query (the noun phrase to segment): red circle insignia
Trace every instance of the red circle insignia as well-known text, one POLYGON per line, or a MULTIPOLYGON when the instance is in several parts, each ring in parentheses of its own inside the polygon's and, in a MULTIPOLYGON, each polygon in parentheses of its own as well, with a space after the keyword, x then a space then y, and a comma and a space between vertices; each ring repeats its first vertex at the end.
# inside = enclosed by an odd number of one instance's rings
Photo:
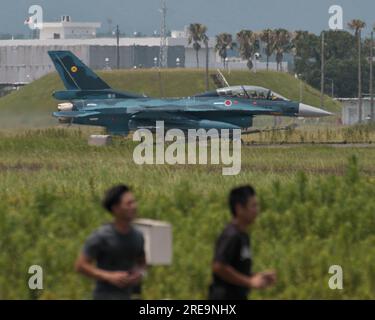
POLYGON ((228 107, 232 106, 232 101, 230 100, 226 100, 225 102, 225 106, 229 106, 228 107))

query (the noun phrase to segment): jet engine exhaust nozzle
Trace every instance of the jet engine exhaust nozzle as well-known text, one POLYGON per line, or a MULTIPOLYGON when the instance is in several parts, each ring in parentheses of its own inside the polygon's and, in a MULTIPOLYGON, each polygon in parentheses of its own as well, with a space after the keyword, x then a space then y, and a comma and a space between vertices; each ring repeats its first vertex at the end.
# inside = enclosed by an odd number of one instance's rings
POLYGON ((60 103, 62 104, 58 104, 58 108, 56 108, 60 111, 72 111, 74 106, 72 103, 60 103))

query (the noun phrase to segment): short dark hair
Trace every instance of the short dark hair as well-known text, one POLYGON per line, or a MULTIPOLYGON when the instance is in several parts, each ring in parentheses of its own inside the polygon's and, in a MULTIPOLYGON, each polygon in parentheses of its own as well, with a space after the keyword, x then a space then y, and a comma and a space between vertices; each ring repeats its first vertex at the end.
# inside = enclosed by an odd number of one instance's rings
POLYGON ((239 204, 243 206, 245 206, 249 198, 250 198, 256 195, 255 189, 251 186, 250 185, 246 185, 244 186, 238 187, 231 190, 229 198, 229 204, 231 212, 233 216, 236 216, 236 205, 239 204))
POLYGON ((112 209, 114 205, 117 205, 120 201, 123 194, 128 192, 131 191, 129 187, 125 185, 117 185, 107 190, 104 197, 102 202, 102 206, 108 211, 112 213, 112 209))

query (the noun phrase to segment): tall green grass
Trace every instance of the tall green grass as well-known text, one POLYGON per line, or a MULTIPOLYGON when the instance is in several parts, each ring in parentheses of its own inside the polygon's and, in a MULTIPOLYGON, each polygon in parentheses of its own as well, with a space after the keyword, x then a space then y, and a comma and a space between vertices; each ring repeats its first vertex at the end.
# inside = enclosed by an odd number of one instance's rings
POLYGON ((246 183, 256 185, 263 211, 251 231, 255 271, 274 267, 278 273, 278 283, 274 288, 253 294, 252 298, 312 299, 375 298, 375 273, 373 267, 375 256, 375 185, 375 148, 338 148, 314 146, 302 147, 242 148, 242 174, 232 177, 221 176, 221 166, 136 166, 132 159, 133 142, 117 138, 111 147, 88 147, 85 133, 73 130, 47 130, 0 136, 0 284, 0 299, 83 299, 91 297, 92 282, 73 272, 73 264, 86 236, 111 217, 99 206, 103 190, 116 183, 127 183, 132 186, 139 201, 139 216, 169 221, 173 227, 174 249, 173 264, 169 267, 151 267, 142 291, 144 298, 202 299, 206 297, 211 275, 210 267, 214 242, 221 229, 231 219, 227 207, 227 195, 231 187, 246 183), (27 286, 29 265, 40 264, 44 271, 44 291, 30 291, 27 286), (329 266, 338 264, 344 268, 344 289, 335 291, 328 288, 329 266))

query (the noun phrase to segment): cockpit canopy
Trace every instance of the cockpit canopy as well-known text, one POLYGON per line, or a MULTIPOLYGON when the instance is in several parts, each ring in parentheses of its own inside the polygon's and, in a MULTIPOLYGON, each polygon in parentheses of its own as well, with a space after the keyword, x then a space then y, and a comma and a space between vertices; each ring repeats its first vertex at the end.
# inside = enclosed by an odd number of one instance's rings
POLYGON ((288 101, 288 99, 279 94, 272 91, 263 87, 257 86, 233 86, 217 89, 216 91, 219 96, 231 97, 236 98, 234 97, 241 98, 256 99, 278 100, 284 100, 288 101))
POLYGON ((257 86, 252 86, 246 85, 242 86, 240 85, 238 86, 232 86, 218 89, 214 91, 206 92, 202 94, 197 95, 194 97, 218 97, 218 96, 230 98, 256 99, 262 100, 285 101, 290 101, 290 100, 279 94, 269 89, 263 87, 257 86))

